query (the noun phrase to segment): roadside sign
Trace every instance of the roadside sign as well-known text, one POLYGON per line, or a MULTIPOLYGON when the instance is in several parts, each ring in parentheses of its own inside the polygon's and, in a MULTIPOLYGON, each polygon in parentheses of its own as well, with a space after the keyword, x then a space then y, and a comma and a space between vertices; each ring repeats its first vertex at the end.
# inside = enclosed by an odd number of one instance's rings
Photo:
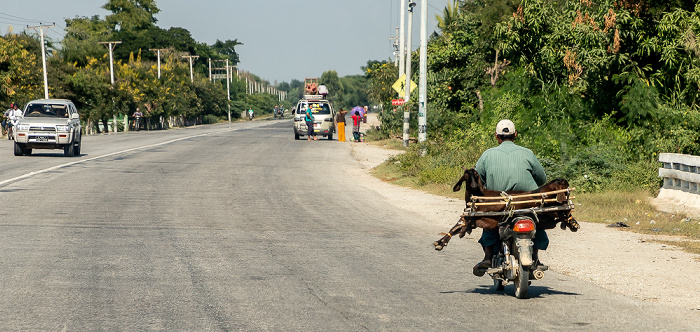
POLYGON ((399 106, 404 104, 405 102, 405 100, 403 99, 392 99, 392 105, 395 106, 399 106))
MULTIPOLYGON (((405 98, 405 94, 406 76, 404 73, 392 86, 393 89, 398 93, 400 97, 405 98)), ((410 92, 414 92, 413 91, 417 86, 417 84, 412 81, 410 81, 410 92)))

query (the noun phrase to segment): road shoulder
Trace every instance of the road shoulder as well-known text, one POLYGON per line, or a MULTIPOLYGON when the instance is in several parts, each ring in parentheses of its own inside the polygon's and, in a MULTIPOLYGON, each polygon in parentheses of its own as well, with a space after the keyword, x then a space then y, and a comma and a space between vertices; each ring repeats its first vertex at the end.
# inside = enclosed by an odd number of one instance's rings
MULTIPOLYGON (((663 238, 624 231, 601 224, 580 222, 582 227, 579 232, 573 233, 558 228, 548 231, 551 246, 541 257, 552 271, 587 281, 614 292, 646 301, 665 304, 690 310, 700 314, 700 287, 692 280, 700 270, 700 256, 684 252, 674 246, 653 242, 663 238)), ((399 208, 419 214, 423 219, 406 222, 420 224, 434 230, 434 236, 426 239, 428 245, 438 238, 437 233, 447 231, 457 220, 464 207, 463 201, 427 193, 386 183, 372 176, 370 170, 400 152, 362 143, 352 143, 352 155, 359 162, 360 168, 350 170, 360 185, 375 191, 399 208)), ((474 251, 481 251, 477 242, 481 232, 477 230, 471 234, 453 241, 470 241, 474 251)), ((433 250, 432 246, 426 245, 427 250, 433 250)))

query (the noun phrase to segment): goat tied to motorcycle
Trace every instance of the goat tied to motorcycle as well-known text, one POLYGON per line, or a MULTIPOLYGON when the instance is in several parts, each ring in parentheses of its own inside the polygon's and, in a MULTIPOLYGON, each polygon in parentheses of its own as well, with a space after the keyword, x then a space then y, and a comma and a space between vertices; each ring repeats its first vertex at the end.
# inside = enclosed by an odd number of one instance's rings
POLYGON ((567 179, 555 179, 536 189, 528 192, 518 191, 510 191, 504 192, 485 189, 478 172, 473 168, 467 169, 452 190, 456 192, 460 190, 463 183, 465 184, 465 200, 466 206, 465 211, 457 223, 446 233, 439 233, 444 236, 433 244, 436 250, 442 250, 448 243, 453 236, 458 234, 460 239, 477 227, 487 230, 496 230, 499 226, 499 220, 518 211, 526 211, 537 215, 537 227, 541 229, 553 229, 559 222, 561 228, 575 232, 581 227, 570 213, 574 207, 570 193, 576 188, 570 188, 567 179))

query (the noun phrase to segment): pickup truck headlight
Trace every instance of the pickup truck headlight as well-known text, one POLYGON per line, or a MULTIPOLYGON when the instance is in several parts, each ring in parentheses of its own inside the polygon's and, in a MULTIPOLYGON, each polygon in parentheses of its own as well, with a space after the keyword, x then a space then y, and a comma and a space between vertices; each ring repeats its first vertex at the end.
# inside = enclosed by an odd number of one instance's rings
POLYGON ((70 130, 70 126, 68 125, 56 125, 56 127, 55 127, 57 132, 69 132, 70 130))
POLYGON ((18 132, 19 131, 28 131, 30 127, 30 125, 28 124, 21 124, 17 125, 18 132))

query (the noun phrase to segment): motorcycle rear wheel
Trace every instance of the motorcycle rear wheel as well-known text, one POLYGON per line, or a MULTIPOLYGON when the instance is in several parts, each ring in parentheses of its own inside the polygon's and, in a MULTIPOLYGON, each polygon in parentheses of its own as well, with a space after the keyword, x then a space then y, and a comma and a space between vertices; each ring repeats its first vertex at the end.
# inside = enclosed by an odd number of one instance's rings
POLYGON ((520 265, 519 269, 514 281, 515 287, 515 294, 516 298, 521 299, 528 299, 529 273, 529 268, 520 265))

